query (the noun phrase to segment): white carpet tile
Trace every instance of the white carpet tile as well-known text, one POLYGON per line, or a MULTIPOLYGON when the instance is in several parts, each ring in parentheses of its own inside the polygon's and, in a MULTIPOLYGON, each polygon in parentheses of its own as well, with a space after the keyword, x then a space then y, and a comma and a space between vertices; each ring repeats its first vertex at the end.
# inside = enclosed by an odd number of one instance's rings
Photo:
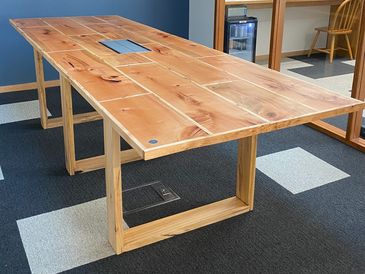
MULTIPOLYGON (((311 78, 297 73, 290 70, 291 69, 306 67, 309 67, 313 65, 304 62, 289 58, 283 58, 281 65, 281 72, 287 75, 295 77, 295 78, 303 80, 335 92, 345 96, 351 97, 351 92, 348 92, 352 89, 353 77, 353 73, 349 74, 338 75, 338 76, 327 77, 316 79, 311 78)), ((351 64, 354 60, 348 61, 343 61, 343 63, 351 64)), ((259 62, 263 66, 267 66, 267 62, 259 62)))
POLYGON ((293 76, 294 77, 314 84, 327 89, 333 91, 342 95, 350 97, 352 94, 348 91, 352 89, 353 78, 353 74, 345 74, 336 76, 320 78, 318 79, 314 79, 310 77, 305 76, 289 70, 290 69, 305 67, 312 66, 308 64, 300 61, 295 60, 283 62, 281 68, 281 72, 287 75, 293 76))
POLYGON ((262 172, 289 191, 294 194, 296 194, 315 188, 349 177, 350 175, 340 170, 301 148, 299 147, 259 157, 257 160, 257 168, 262 172))
MULTIPOLYGON (((309 82, 314 83, 314 79, 305 76, 294 72, 289 70, 292 69, 296 68, 309 67, 313 65, 301 61, 289 58, 283 58, 281 61, 281 66, 280 70, 282 73, 293 77, 299 79, 309 82)), ((264 67, 268 67, 267 61, 262 61, 257 63, 264 67)))
POLYGON ((356 62, 356 60, 349 60, 347 61, 343 61, 341 62, 349 65, 355 66, 356 62))
POLYGON ((318 85, 323 87, 340 94, 346 96, 350 97, 351 95, 350 89, 351 90, 352 89, 353 79, 353 74, 346 74, 342 75, 334 76, 330 77, 326 77, 318 79, 316 79, 314 83, 318 85))
MULTIPOLYGON (((0 124, 5 124, 9 123, 22 121, 26 120, 35 119, 40 117, 38 100, 32 100, 34 101, 21 102, 8 104, 0 105, 0 124)), ((51 116, 51 114, 47 109, 48 116, 51 116)))
MULTIPOLYGON (((83 265, 115 254, 114 253, 108 241, 107 230, 106 199, 103 198, 51 212, 19 220, 17 222, 20 234, 29 264, 32 273, 57 273, 83 265)), ((125 228, 129 228, 125 222, 125 228)))

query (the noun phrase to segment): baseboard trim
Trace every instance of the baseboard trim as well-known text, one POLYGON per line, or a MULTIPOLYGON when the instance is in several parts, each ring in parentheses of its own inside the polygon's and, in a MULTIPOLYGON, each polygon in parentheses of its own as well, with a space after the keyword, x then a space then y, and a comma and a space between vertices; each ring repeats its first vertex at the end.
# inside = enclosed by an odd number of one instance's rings
MULTIPOLYGON (((36 82, 32 82, 30 83, 26 83, 11 85, 4 86, 0 86, 0 93, 14 92, 21 91, 32 90, 37 89, 37 84, 36 82)), ((60 84, 59 80, 51 80, 49 81, 45 81, 45 87, 47 88, 52 87, 56 87, 60 85, 60 84)))
MULTIPOLYGON (((283 52, 282 54, 282 58, 291 57, 295 56, 306 55, 308 54, 308 50, 298 50, 300 51, 283 52)), ((256 61, 267 61, 269 57, 269 55, 260 55, 256 56, 256 61)))

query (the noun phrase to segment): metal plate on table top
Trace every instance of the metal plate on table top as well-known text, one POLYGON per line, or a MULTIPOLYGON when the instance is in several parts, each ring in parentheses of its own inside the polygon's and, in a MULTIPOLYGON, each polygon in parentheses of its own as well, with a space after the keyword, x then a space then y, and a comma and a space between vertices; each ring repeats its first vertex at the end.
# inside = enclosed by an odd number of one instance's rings
POLYGON ((99 42, 101 43, 101 44, 116 52, 120 54, 135 53, 140 52, 149 52, 150 50, 142 46, 137 43, 130 40, 104 40, 99 42))

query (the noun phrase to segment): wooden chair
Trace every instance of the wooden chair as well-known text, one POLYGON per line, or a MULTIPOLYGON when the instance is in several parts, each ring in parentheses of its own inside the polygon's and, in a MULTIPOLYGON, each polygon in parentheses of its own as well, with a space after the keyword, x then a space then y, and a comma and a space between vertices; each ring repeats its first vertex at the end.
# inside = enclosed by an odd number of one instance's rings
POLYGON ((309 58, 314 50, 326 53, 330 55, 330 63, 333 63, 334 51, 340 49, 348 51, 351 60, 353 59, 353 55, 349 38, 349 36, 352 32, 352 27, 355 20, 357 14, 361 9, 363 0, 344 0, 340 5, 336 11, 333 18, 331 25, 328 27, 321 27, 315 28, 316 33, 315 33, 311 47, 308 53, 309 58), (327 33, 330 40, 330 48, 315 48, 318 39, 321 32, 327 33), (346 38, 347 49, 340 47, 335 48, 336 36, 342 35, 346 38))

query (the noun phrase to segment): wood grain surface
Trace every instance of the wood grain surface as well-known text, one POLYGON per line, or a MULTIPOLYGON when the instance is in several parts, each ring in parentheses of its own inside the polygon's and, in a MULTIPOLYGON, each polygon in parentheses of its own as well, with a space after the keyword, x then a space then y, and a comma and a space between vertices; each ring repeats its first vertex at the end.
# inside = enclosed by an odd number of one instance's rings
POLYGON ((279 129, 302 124, 333 116, 359 111, 365 107, 365 103, 345 97, 309 83, 299 80, 251 63, 128 19, 117 16, 85 16, 81 17, 16 19, 9 21, 27 41, 64 76, 83 97, 106 119, 110 120, 114 128, 136 151, 143 159, 150 159, 194 148, 243 138, 279 129), (125 54, 119 54, 103 46, 98 42, 108 39, 128 40, 141 44, 151 51, 125 54))
POLYGON ((293 101, 270 91, 245 81, 235 81, 235 82, 219 84, 208 86, 209 89, 222 96, 229 99, 233 102, 245 109, 247 109, 260 116, 270 121, 277 121, 286 119, 297 116, 302 116, 311 113, 313 110, 303 105, 293 104, 293 101))
POLYGON ((103 56, 102 58, 104 62, 114 67, 124 66, 142 64, 152 63, 153 61, 137 53, 132 53, 128 54, 114 54, 111 56, 103 56))
POLYGON ((242 127, 252 126, 265 121, 254 115, 217 96, 213 93, 192 83, 186 79, 180 77, 176 74, 155 64, 144 65, 121 68, 122 71, 135 80, 169 104, 173 105, 179 112, 189 117, 197 123, 201 125, 211 133, 215 133, 227 131, 242 127), (164 81, 158 81, 161 75, 164 75, 164 81))
POLYGON ((104 23, 104 21, 102 19, 94 17, 95 16, 81 16, 77 17, 72 17, 70 18, 79 23, 88 26, 86 25, 95 24, 104 23))
POLYGON ((49 54, 63 69, 69 75, 97 101, 103 101, 128 97, 131 96, 148 93, 148 92, 124 76, 119 72, 115 70, 96 58, 86 51, 81 50, 79 51, 70 51, 65 54, 59 52, 49 54))
POLYGON ((89 28, 103 35, 108 39, 115 40, 119 40, 128 39, 132 40, 137 43, 141 44, 145 44, 153 42, 153 41, 143 36, 136 34, 135 33, 124 29, 118 26, 112 25, 108 23, 104 23, 100 24, 96 24, 88 25, 89 28))
POLYGON ((13 24, 17 27, 21 28, 36 27, 43 27, 48 26, 42 19, 36 18, 30 18, 28 19, 15 19, 13 20, 13 24))
POLYGON ((74 20, 70 18, 45 18, 43 21, 50 25, 57 30, 65 35, 76 35, 91 34, 95 33, 94 31, 78 23, 74 20))
POLYGON ((228 81, 237 80, 237 78, 227 73, 216 68, 206 64, 196 59, 186 55, 180 52, 164 46, 157 44, 154 44, 146 46, 152 50, 152 52, 146 54, 147 57, 171 70, 172 70, 191 80, 196 82, 199 84, 204 84, 224 82, 228 81))
POLYGON ((27 28, 24 29, 26 33, 34 42, 38 47, 41 52, 62 51, 66 51, 70 50, 81 49, 81 47, 69 37, 63 35, 56 30, 50 26, 41 27, 27 28))
POLYGON ((189 40, 184 39, 180 37, 161 31, 143 31, 139 33, 153 41, 161 44, 184 53, 192 57, 199 57, 210 56, 223 55, 224 53, 204 46, 189 40))
POLYGON ((106 47, 100 43, 100 41, 107 40, 105 37, 99 34, 93 34, 89 35, 71 36, 71 39, 76 42, 81 46, 86 49, 90 52, 94 53, 96 55, 101 57, 105 55, 111 55, 116 52, 113 51, 113 50, 106 47))
POLYGON ((230 73, 242 79, 276 93, 277 94, 292 99, 292 102, 299 105, 306 105, 306 106, 319 111, 351 104, 354 100, 348 97, 342 96, 310 83, 291 77, 285 75, 276 71, 267 69, 258 65, 247 63, 227 55, 224 56, 201 58, 202 61, 221 68, 230 73))
POLYGON ((110 101, 102 103, 105 108, 109 110, 110 114, 123 124, 129 131, 136 138, 147 148, 152 148, 156 146, 164 145, 196 137, 204 136, 208 135, 202 128, 177 113, 171 109, 152 95, 143 95, 145 96, 140 96, 117 100, 110 101))

